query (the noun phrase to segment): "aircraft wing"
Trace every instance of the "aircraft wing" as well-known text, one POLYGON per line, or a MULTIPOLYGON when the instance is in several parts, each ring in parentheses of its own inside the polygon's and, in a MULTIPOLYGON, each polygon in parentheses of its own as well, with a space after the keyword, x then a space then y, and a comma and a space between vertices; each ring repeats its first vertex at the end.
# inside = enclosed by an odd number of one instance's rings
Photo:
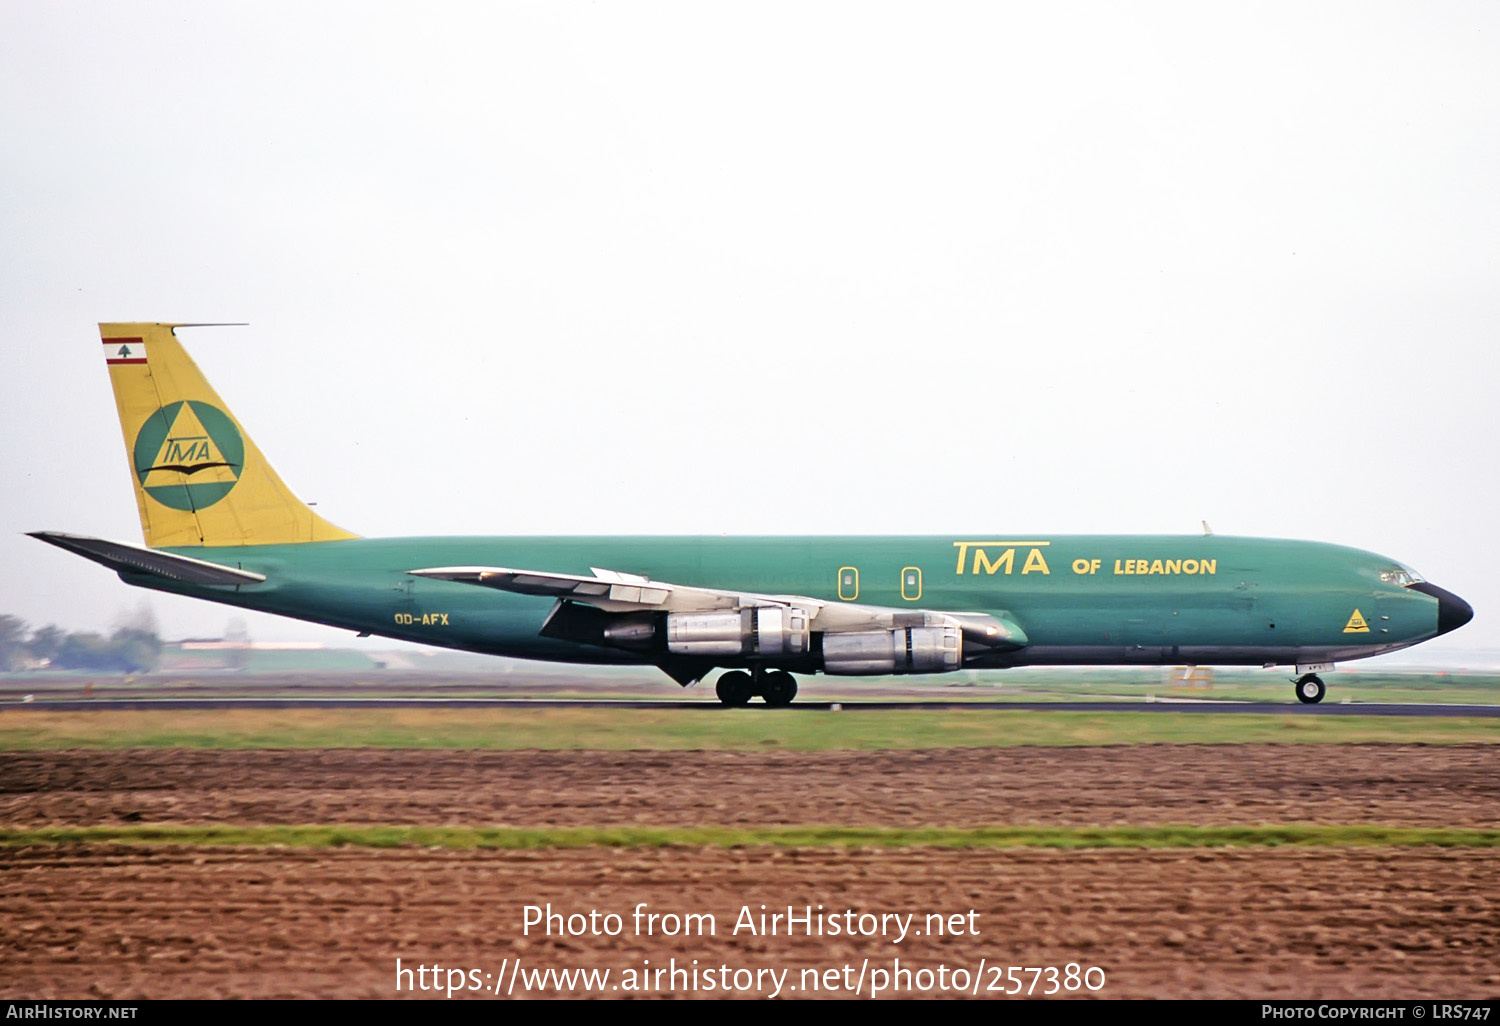
POLYGON ((1020 625, 1004 614, 899 608, 829 601, 806 596, 764 594, 683 586, 595 567, 590 576, 511 568, 468 566, 408 570, 409 575, 483 586, 520 594, 556 597, 569 603, 580 603, 610 614, 652 613, 657 612, 677 614, 737 612, 749 609, 783 610, 788 616, 806 616, 808 629, 829 633, 849 633, 919 627, 954 627, 960 629, 966 643, 997 649, 1016 650, 1030 643, 1020 625))

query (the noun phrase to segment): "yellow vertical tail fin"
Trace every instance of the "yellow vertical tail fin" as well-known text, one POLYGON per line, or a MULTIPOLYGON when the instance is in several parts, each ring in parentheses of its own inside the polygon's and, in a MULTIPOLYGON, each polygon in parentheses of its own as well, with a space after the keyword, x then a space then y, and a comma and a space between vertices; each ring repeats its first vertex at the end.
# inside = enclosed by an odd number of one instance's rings
POLYGON ((253 545, 339 540, 358 537, 329 523, 301 502, 278 476, 179 343, 170 323, 105 323, 100 325, 105 355, 118 408, 145 540, 149 547, 253 545))

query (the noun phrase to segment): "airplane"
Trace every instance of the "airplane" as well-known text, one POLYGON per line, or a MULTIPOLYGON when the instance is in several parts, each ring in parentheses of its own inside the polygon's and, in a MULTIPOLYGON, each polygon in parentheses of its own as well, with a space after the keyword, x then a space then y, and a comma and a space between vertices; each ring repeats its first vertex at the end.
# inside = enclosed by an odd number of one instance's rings
POLYGON ((512 657, 583 664, 653 665, 685 687, 721 669, 714 688, 724 706, 742 706, 758 695, 769 706, 789 705, 799 691, 795 674, 878 676, 1041 665, 1246 665, 1295 667, 1294 695, 1301 703, 1319 703, 1327 690, 1320 676, 1338 662, 1395 651, 1453 631, 1473 618, 1471 605, 1393 559, 1353 548, 1315 542, 1213 535, 1085 536, 995 532, 929 537, 449 537, 363 538, 330 523, 293 495, 182 347, 171 323, 101 323, 104 355, 118 408, 145 547, 46 530, 31 535, 111 568, 128 584, 422 644, 512 657))

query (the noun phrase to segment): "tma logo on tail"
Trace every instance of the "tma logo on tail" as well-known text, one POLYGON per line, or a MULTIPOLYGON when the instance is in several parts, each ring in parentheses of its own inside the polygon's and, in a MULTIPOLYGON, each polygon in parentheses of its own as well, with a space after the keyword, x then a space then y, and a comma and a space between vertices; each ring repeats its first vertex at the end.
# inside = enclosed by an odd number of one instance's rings
POLYGON ((244 439, 233 421, 222 410, 202 401, 188 400, 171 403, 148 418, 137 434, 133 449, 133 464, 143 490, 162 505, 184 511, 203 509, 223 499, 237 484, 244 465, 244 439))

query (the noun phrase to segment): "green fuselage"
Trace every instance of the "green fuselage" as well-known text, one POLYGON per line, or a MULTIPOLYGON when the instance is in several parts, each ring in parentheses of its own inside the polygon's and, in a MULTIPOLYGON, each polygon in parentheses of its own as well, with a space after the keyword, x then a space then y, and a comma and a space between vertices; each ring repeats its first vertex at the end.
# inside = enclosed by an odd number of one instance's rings
POLYGON ((438 646, 516 657, 583 663, 654 663, 651 654, 539 635, 557 600, 410 576, 407 571, 427 567, 490 566, 587 575, 594 566, 684 586, 810 598, 911 610, 990 613, 1020 624, 1029 642, 1017 651, 965 650, 965 665, 1176 663, 1261 665, 1342 661, 1403 648, 1440 634, 1440 599, 1406 585, 1408 572, 1392 559, 1351 548, 1312 542, 1208 536, 1065 536, 992 534, 957 537, 568 537, 361 539, 289 545, 176 548, 168 551, 265 575, 265 583, 236 586, 192 585, 125 570, 126 582, 372 634, 438 646))

